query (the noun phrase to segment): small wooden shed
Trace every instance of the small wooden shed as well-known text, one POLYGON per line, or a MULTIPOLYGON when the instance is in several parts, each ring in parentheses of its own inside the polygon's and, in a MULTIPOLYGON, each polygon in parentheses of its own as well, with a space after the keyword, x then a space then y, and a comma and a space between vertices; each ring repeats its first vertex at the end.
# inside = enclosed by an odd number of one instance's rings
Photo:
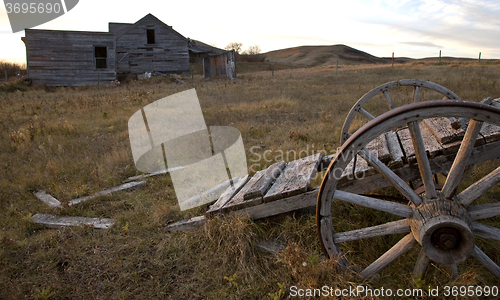
POLYGON ((189 40, 190 62, 203 62, 203 73, 206 80, 212 76, 226 76, 231 79, 236 79, 235 54, 234 50, 229 51, 217 48, 195 40, 189 40))
POLYGON ((109 32, 88 32, 26 29, 25 35, 22 39, 26 46, 28 78, 35 84, 43 84, 59 86, 78 86, 96 84, 111 84, 128 76, 133 77, 145 72, 157 72, 168 74, 190 75, 188 41, 185 37, 180 34, 151 14, 150 13, 135 23, 109 23, 109 32))

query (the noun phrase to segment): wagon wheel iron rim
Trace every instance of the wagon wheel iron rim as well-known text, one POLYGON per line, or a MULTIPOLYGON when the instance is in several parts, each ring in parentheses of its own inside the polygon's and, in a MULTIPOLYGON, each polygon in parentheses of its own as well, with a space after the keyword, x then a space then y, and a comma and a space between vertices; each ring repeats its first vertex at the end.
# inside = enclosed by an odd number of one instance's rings
POLYGON ((389 111, 396 108, 393 100, 388 91, 391 89, 403 86, 413 86, 412 102, 419 102, 422 88, 424 88, 441 93, 445 97, 442 99, 457 100, 462 100, 456 94, 447 88, 433 82, 416 79, 404 79, 397 81, 393 81, 385 83, 371 90, 364 95, 353 105, 346 118, 341 131, 341 146, 350 136, 349 130, 352 122, 358 113, 363 116, 368 120, 371 120, 375 118, 370 112, 366 111, 363 107, 369 100, 380 94, 383 95, 387 103, 389 111))
POLYGON ((456 195, 456 189, 461 179, 483 122, 488 122, 500 126, 500 109, 485 104, 461 101, 438 100, 415 103, 396 108, 378 117, 366 124, 353 134, 341 147, 325 174, 318 194, 316 218, 320 244, 326 256, 338 260, 338 265, 346 268, 349 264, 338 244, 354 240, 400 233, 408 233, 405 237, 361 272, 361 277, 370 278, 418 243, 422 246, 422 250, 416 262, 413 275, 423 275, 431 260, 453 266, 456 270, 456 265, 473 256, 489 271, 500 279, 500 267, 475 245, 475 237, 500 240, 500 229, 474 221, 500 215, 500 203, 470 205, 491 188, 500 182, 500 166, 496 169, 456 195), (435 189, 429 160, 426 155, 418 121, 428 118, 448 116, 463 117, 471 120, 442 190, 438 192, 435 189), (425 187, 425 193, 418 195, 409 187, 407 183, 381 162, 365 148, 366 144, 386 131, 408 123, 416 154, 419 172, 425 187), (356 153, 364 159, 381 175, 410 201, 411 206, 341 191, 337 189, 339 178, 356 153), (351 203, 379 211, 384 211, 403 218, 396 221, 346 232, 334 233, 332 223, 332 200, 351 203), (422 218, 423 212, 432 212, 430 217, 422 218), (443 210, 456 212, 443 214, 443 210), (435 206, 439 212, 434 212, 435 206))

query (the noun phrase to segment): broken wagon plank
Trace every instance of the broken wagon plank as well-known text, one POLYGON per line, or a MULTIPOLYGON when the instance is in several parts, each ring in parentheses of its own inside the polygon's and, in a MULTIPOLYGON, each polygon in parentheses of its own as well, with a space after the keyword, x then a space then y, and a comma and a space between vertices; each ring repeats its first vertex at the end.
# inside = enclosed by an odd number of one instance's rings
POLYGON ((247 200, 258 197, 263 197, 269 189, 274 181, 279 177, 286 165, 285 161, 280 161, 268 167, 262 177, 259 178, 248 191, 244 194, 244 199, 247 200))
MULTIPOLYGON (((500 126, 497 126, 490 123, 484 123, 480 132, 483 138, 486 143, 489 143, 500 140, 500 126)), ((477 142, 476 145, 477 147, 477 142)))
MULTIPOLYGON (((275 169, 281 165, 281 161, 280 163, 276 163, 264 170, 259 171, 241 188, 239 192, 222 207, 221 208, 221 212, 226 213, 230 211, 236 210, 251 206, 257 205, 262 203, 264 197, 257 197, 250 199, 245 199, 245 195, 253 190, 253 187, 256 185, 260 186, 259 182, 265 175, 272 176, 273 174, 273 169, 275 169), (267 170, 272 169, 269 171, 267 170)), ((268 179, 262 179, 265 181, 268 179)))
POLYGON ((250 177, 247 174, 246 176, 240 179, 239 178, 235 178, 235 180, 232 185, 227 188, 221 195, 217 201, 212 205, 211 205, 209 209, 205 214, 206 217, 211 217, 216 214, 220 212, 220 209, 230 201, 240 190, 248 181, 250 177))
POLYGON ((452 126, 452 122, 447 118, 443 117, 436 117, 434 118, 423 119, 423 123, 437 139, 441 144, 445 144, 458 141, 462 139, 465 131, 461 128, 456 129, 452 126))
POLYGON ((293 161, 288 164, 276 181, 266 194, 263 199, 264 202, 268 202, 287 197, 301 193, 306 192, 314 176, 317 172, 317 167, 321 160, 322 154, 318 152, 317 154, 293 161))
MULTIPOLYGON (((434 157, 443 153, 444 148, 441 144, 432 133, 426 126, 419 126, 420 128, 426 151, 429 157, 434 157)), ((413 147, 413 143, 411 138, 410 133, 408 128, 403 128, 397 132, 399 138, 404 149, 405 154, 407 159, 413 161, 415 158, 415 152, 413 147)))
POLYGON ((269 202, 266 202, 256 206, 249 207, 239 210, 231 212, 232 215, 239 215, 237 214, 248 215, 252 219, 259 219, 274 216, 279 214, 286 213, 316 205, 317 196, 318 196, 319 187, 315 187, 310 191, 292 196, 284 198, 269 202))
POLYGON ((107 229, 111 227, 114 223, 114 221, 110 219, 102 218, 72 217, 74 216, 58 216, 46 214, 36 214, 29 219, 34 223, 43 225, 49 228, 59 228, 67 226, 78 226, 82 225, 91 226, 98 229, 107 229))
POLYGON ((111 194, 112 193, 119 191, 132 189, 144 186, 146 183, 146 181, 142 181, 138 182, 131 182, 115 187, 105 190, 99 192, 93 195, 81 197, 73 200, 69 201, 68 205, 70 206, 78 204, 97 197, 111 194))
POLYGON ((389 162, 388 165, 390 168, 398 168, 403 166, 403 162, 404 154, 400 144, 398 138, 397 134, 393 131, 385 132, 385 136, 390 155, 391 157, 389 162))
POLYGON ((389 161, 391 157, 388 147, 386 139, 384 133, 373 140, 369 142, 366 146, 367 149, 372 153, 381 161, 385 163, 389 161))
POLYGON ((340 178, 344 177, 353 178, 359 178, 364 177, 375 172, 373 168, 363 159, 358 155, 357 155, 355 159, 353 158, 346 167, 343 172, 340 178), (353 169, 354 163, 355 162, 356 162, 355 169, 353 169))
POLYGON ((51 195, 42 190, 39 191, 33 194, 43 202, 52 207, 62 207, 61 202, 59 201, 51 195))

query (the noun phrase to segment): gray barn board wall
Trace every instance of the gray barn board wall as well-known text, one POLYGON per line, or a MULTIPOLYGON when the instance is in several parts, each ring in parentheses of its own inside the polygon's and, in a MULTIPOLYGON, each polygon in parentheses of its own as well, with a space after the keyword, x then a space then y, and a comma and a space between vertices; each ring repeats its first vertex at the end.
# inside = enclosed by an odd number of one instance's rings
POLYGON ((34 84, 60 85, 64 86, 71 85, 76 86, 93 84, 97 84, 98 78, 102 83, 114 81, 116 79, 115 66, 115 39, 113 34, 105 33, 70 31, 40 30, 26 29, 24 40, 26 46, 28 78, 32 79, 34 84), (94 56, 95 46, 103 47, 107 47, 107 64, 106 68, 100 69, 96 69, 94 56))
POLYGON ((122 74, 138 74, 146 72, 152 72, 173 73, 186 75, 190 75, 188 43, 187 39, 181 35, 152 15, 149 14, 131 26, 122 26, 122 28, 117 28, 116 36, 117 50, 117 73, 122 74), (154 34, 154 43, 148 44, 147 35, 147 30, 153 30, 154 34))
POLYGON ((109 32, 87 32, 26 29, 24 40, 26 48, 28 77, 35 84, 41 84, 61 86, 78 86, 96 84, 114 84, 115 80, 130 76, 134 77, 138 74, 146 72, 158 72, 166 74, 172 73, 186 75, 190 75, 188 40, 180 34, 151 14, 150 13, 135 23, 109 23, 109 32), (95 60, 104 61, 96 58, 96 46, 100 49, 104 48, 106 66, 100 65, 95 60))

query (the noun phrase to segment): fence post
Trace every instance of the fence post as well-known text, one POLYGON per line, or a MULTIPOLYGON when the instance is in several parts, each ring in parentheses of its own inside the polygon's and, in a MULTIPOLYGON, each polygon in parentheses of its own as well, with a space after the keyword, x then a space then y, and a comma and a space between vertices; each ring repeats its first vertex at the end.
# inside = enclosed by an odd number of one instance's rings
POLYGON ((479 52, 479 58, 478 62, 480 63, 481 59, 481 52, 479 52))
POLYGON ((8 73, 6 69, 5 71, 5 80, 7 84, 8 82, 8 73))
POLYGON ((441 63, 441 49, 439 52, 439 63, 441 63))
POLYGON ((392 68, 394 65, 394 52, 392 52, 392 68))
POLYGON ((336 73, 338 73, 339 60, 339 56, 337 54, 336 59, 336 73))
POLYGON ((274 63, 275 62, 271 61, 271 67, 272 73, 272 77, 274 77, 274 63))

